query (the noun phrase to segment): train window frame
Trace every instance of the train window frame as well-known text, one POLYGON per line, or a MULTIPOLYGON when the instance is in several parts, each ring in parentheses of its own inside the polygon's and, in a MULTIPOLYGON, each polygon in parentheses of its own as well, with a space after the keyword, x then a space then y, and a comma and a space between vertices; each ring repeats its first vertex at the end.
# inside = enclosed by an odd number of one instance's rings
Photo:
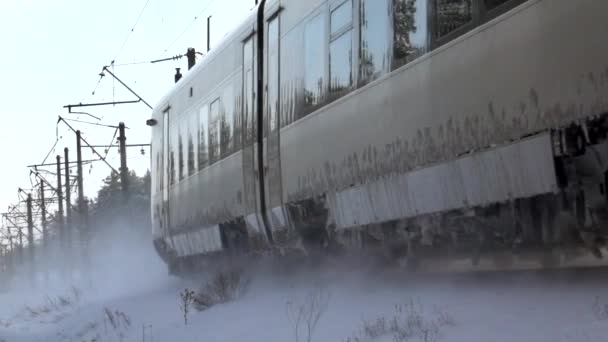
POLYGON ((471 0, 471 20, 465 24, 442 36, 437 35, 438 24, 437 7, 437 0, 427 0, 431 3, 428 5, 429 33, 431 36, 431 50, 435 49, 449 42, 479 26, 481 14, 480 4, 480 0, 471 0))
POLYGON ((266 69, 266 88, 265 86, 266 94, 265 99, 267 104, 265 120, 268 120, 264 124, 264 136, 271 132, 278 130, 281 126, 281 122, 280 118, 281 114, 281 37, 281 31, 280 12, 283 8, 279 7, 267 20, 267 35, 265 43, 268 53, 266 69), (271 25, 276 24, 276 36, 271 38, 276 42, 276 65, 270 65, 271 31, 271 25), (276 103, 271 105, 270 100, 270 91, 272 90, 270 74, 271 68, 275 68, 276 76, 276 84, 273 86, 276 87, 276 103), (276 105, 274 121, 271 115, 271 106, 276 105))
POLYGON ((328 83, 329 73, 328 33, 329 18, 325 4, 307 16, 302 22, 304 54, 303 63, 303 72, 304 76, 303 81, 303 90, 304 98, 302 102, 302 107, 296 115, 296 121, 304 117, 310 113, 323 106, 327 103, 327 95, 329 87, 328 83), (318 63, 321 70, 320 74, 321 78, 321 83, 319 87, 320 93, 313 104, 306 101, 306 91, 313 88, 308 87, 306 76, 309 74, 308 65, 308 59, 311 55, 308 54, 309 47, 307 43, 307 35, 309 27, 313 27, 313 23, 321 25, 319 41, 318 42, 320 50, 319 54, 313 54, 313 56, 321 56, 322 62, 318 63))
POLYGON ((522 5, 530 0, 508 0, 501 4, 495 7, 490 9, 486 8, 485 0, 475 0, 479 1, 479 5, 481 13, 481 19, 479 25, 483 24, 511 10, 516 7, 522 5))
POLYGON ((170 150, 170 107, 167 107, 163 112, 163 133, 162 140, 163 138, 162 147, 163 152, 162 163, 162 169, 163 171, 161 179, 161 184, 162 198, 163 202, 167 202, 169 199, 169 190, 171 183, 170 179, 171 175, 170 168, 170 156, 169 158, 170 150))
POLYGON ((193 176, 197 172, 198 168, 198 141, 195 135, 199 134, 196 125, 198 124, 198 120, 197 116, 192 113, 186 117, 187 125, 187 157, 188 155, 187 164, 187 177, 193 176))
POLYGON ((209 164, 211 165, 221 160, 221 134, 220 130, 221 122, 221 97, 215 97, 209 104, 209 109, 208 114, 209 114, 207 134, 208 138, 208 148, 209 164), (216 110, 215 115, 214 114, 214 109, 216 110), (212 133, 216 134, 213 137, 212 133))
POLYGON ((199 172, 203 170, 210 165, 209 161, 208 148, 208 116, 209 110, 208 103, 204 103, 201 107, 198 112, 198 124, 197 133, 198 137, 197 141, 198 145, 198 168, 199 172))
POLYGON ((394 21, 393 4, 394 0, 384 0, 386 14, 384 19, 386 20, 385 24, 386 36, 383 38, 386 45, 385 57, 388 59, 386 67, 382 70, 377 71, 371 74, 366 73, 362 64, 368 56, 364 56, 364 53, 371 50, 364 48, 364 40, 368 31, 364 28, 365 23, 364 18, 365 13, 364 8, 366 4, 366 0, 358 0, 356 3, 356 12, 354 13, 356 22, 355 29, 355 40, 356 54, 353 58, 354 61, 355 79, 356 86, 360 88, 373 81, 391 72, 392 68, 394 37, 394 21))
POLYGON ((328 24, 328 40, 326 52, 327 56, 327 76, 326 89, 329 102, 336 99, 352 91, 356 84, 356 78, 355 65, 359 63, 356 57, 358 54, 358 44, 356 42, 358 35, 355 29, 355 25, 358 1, 350 0, 340 0, 332 2, 329 7, 328 24), (332 45, 336 44, 347 35, 350 35, 349 40, 350 51, 348 56, 350 65, 348 85, 341 89, 334 89, 332 82, 332 45), (350 9, 348 22, 334 28, 333 25, 334 14, 344 8, 348 4, 350 9))

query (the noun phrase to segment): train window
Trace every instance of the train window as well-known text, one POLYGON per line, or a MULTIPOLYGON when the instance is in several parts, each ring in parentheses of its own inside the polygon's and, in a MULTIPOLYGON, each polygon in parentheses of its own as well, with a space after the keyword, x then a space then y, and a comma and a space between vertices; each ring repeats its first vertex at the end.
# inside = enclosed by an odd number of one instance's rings
POLYGON ((322 102, 325 87, 324 78, 325 54, 324 50, 325 22, 323 14, 319 14, 307 22, 305 26, 304 39, 304 92, 304 104, 309 107, 316 106, 322 102))
POLYGON ((389 71, 390 63, 389 49, 390 29, 390 19, 389 0, 360 0, 360 39, 359 74, 360 84, 366 83, 389 71))
POLYGON ((330 43, 330 88, 333 93, 346 91, 351 86, 352 82, 352 40, 351 31, 348 31, 330 43))
POLYGON ((276 17, 269 22, 268 27, 268 93, 267 97, 268 107, 267 114, 268 112, 268 127, 269 131, 273 131, 278 128, 279 98, 279 18, 276 17))
POLYGON ((197 159, 195 141, 197 133, 198 119, 197 115, 189 115, 188 120, 189 118, 188 126, 187 124, 188 132, 188 175, 192 175, 196 172, 197 162, 196 157, 197 159))
POLYGON ((235 124, 234 120, 235 116, 234 101, 232 83, 230 83, 224 90, 222 96, 222 111, 220 125, 220 153, 222 158, 230 155, 233 151, 234 130, 235 124))
POLYGON ((220 136, 219 132, 220 120, 220 111, 219 113, 220 102, 219 97, 210 104, 209 117, 209 125, 208 132, 209 144, 208 142, 209 150, 209 160, 210 164, 214 163, 220 159, 220 136))
POLYGON ((254 49, 253 41, 255 37, 250 37, 245 43, 243 49, 243 108, 242 106, 243 114, 242 124, 243 136, 243 144, 246 146, 252 144, 255 138, 254 131, 254 119, 255 95, 254 86, 255 82, 254 77, 254 70, 253 68, 255 64, 254 49))
POLYGON ((472 0, 436 0, 436 37, 439 38, 447 35, 450 33, 455 31, 473 20, 473 15, 472 0))
POLYGON ((351 0, 348 0, 331 11, 331 31, 332 35, 336 34, 345 29, 349 27, 352 23, 352 4, 351 0))
POLYGON ((510 1, 512 0, 484 0, 484 5, 486 10, 491 10, 501 5, 510 1))
POLYGON ((395 69, 405 64, 422 55, 428 51, 430 36, 428 33, 427 6, 427 0, 394 0, 393 7, 394 8, 393 15, 393 32, 394 36, 393 41, 393 64, 392 68, 395 69))
POLYGON ((201 109, 199 113, 199 125, 198 143, 199 147, 198 152, 198 160, 199 170, 203 170, 208 164, 207 138, 208 118, 208 106, 206 103, 201 109))
POLYGON ((339 6, 331 12, 331 21, 330 52, 330 90, 332 93, 343 92, 352 86, 352 2, 349 0, 339 6))
POLYGON ((185 132, 186 128, 183 121, 179 124, 178 135, 178 162, 179 180, 184 179, 186 171, 185 168, 185 161, 187 158, 187 151, 185 147, 185 141, 187 133, 185 132))
POLYGON ((281 128, 295 121, 299 116, 304 114, 302 110, 303 92, 303 83, 304 71, 303 73, 305 53, 303 53, 302 26, 288 32, 281 38, 280 47, 280 93, 280 108, 281 115, 280 122, 281 128))
POLYGON ((179 176, 178 173, 178 164, 179 154, 178 146, 179 128, 178 124, 175 120, 170 126, 170 151, 171 149, 170 156, 170 183, 174 185, 177 181, 179 176))
POLYGON ((168 201, 169 197, 169 185, 170 167, 169 160, 170 162, 169 153, 169 115, 169 108, 163 114, 163 133, 162 166, 163 171, 161 180, 160 185, 162 189, 163 197, 163 201, 168 201))

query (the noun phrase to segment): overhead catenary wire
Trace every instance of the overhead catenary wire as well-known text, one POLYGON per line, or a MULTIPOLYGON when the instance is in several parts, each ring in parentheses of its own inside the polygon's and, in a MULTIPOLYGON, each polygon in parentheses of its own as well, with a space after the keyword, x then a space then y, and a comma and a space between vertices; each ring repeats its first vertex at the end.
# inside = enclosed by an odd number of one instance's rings
POLYGON ((164 56, 165 53, 180 39, 195 23, 202 14, 217 0, 210 0, 204 7, 194 18, 192 22, 190 22, 188 26, 179 34, 177 38, 172 41, 163 51, 159 56, 159 59, 164 56))
POLYGON ((128 33, 126 38, 113 59, 110 64, 114 64, 114 63, 126 45, 135 29, 141 18, 150 1, 151 0, 147 0, 140 12, 134 24, 131 29, 128 33))

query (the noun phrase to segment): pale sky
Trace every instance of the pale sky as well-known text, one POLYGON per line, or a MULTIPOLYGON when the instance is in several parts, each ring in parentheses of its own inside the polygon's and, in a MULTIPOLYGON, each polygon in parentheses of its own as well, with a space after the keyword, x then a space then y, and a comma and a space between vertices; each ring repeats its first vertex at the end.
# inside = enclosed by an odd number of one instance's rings
MULTIPOLYGON (((4 121, 0 125, 2 165, 0 183, 0 212, 5 212, 8 205, 17 202, 17 187, 31 188, 27 165, 41 163, 56 140, 56 124, 58 116, 89 121, 96 121, 84 115, 69 115, 63 105, 82 103, 132 100, 136 99, 108 75, 102 79, 93 97, 92 93, 99 79, 98 73, 116 57, 116 64, 153 60, 185 53, 188 47, 195 47, 199 52, 206 49, 206 17, 212 15, 212 48, 254 7, 254 0, 121 0, 90 1, 78 0, 0 0, 0 114, 4 121), (144 11, 124 47, 120 49, 144 7, 144 11), (194 17, 200 14, 199 18, 193 23, 194 17), (189 25, 188 30, 176 41, 189 25)), ((114 73, 153 106, 173 86, 174 67, 182 67, 182 74, 188 67, 184 57, 180 61, 115 67, 114 73)), ((126 131, 128 144, 150 143, 150 132, 145 122, 152 112, 143 103, 116 106, 82 108, 81 110, 102 118, 102 123, 116 125, 123 120, 130 129, 126 131)), ((85 193, 90 197, 94 197, 104 177, 111 172, 101 161, 85 168, 85 193)), ((108 145, 112 139, 113 129, 72 123, 92 145, 108 145)), ((70 147, 70 159, 75 160, 75 137, 62 122, 57 129, 61 139, 47 161, 54 162, 57 154, 63 155, 63 147, 70 147)), ((129 168, 142 175, 149 166, 149 149, 143 157, 137 148, 129 148, 129 168)), ((119 169, 119 154, 114 148, 109 154, 109 161, 115 168, 119 169)), ((84 149, 83 160, 96 158, 89 149, 84 149)))

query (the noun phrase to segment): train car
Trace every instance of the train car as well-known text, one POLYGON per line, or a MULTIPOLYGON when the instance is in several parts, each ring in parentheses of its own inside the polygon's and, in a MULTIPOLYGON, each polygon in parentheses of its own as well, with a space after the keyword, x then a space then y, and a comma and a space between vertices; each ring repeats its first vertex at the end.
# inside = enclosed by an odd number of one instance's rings
POLYGON ((184 270, 204 259, 234 253, 269 250, 371 251, 413 265, 439 258, 508 267, 518 260, 530 260, 541 266, 568 265, 582 255, 603 256, 608 217, 608 123, 605 118, 608 111, 608 1, 595 0, 262 0, 241 25, 193 67, 155 108, 152 119, 152 208, 155 247, 172 271, 184 270))

